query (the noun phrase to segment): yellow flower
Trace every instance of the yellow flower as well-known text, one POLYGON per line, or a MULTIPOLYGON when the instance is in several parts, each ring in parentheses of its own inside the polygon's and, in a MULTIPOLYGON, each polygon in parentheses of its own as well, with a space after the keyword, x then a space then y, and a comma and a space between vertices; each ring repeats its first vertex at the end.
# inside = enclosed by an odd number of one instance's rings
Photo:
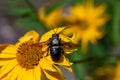
MULTIPOLYGON (((18 42, 15 44, 10 44, 6 46, 1 49, 2 50, 0 54, 0 66, 2 66, 0 70, 0 80, 32 80, 45 80, 45 76, 50 80, 64 80, 62 73, 56 65, 60 65, 66 68, 70 71, 72 71, 71 67, 71 63, 68 62, 68 61, 64 56, 63 54, 62 58, 62 62, 58 62, 58 63, 52 61, 50 55, 46 56, 45 57, 43 52, 44 52, 42 48, 44 47, 40 41, 39 40, 39 34, 33 30, 28 32, 24 35, 24 36, 20 38, 18 42), (44 77, 44 73, 45 75, 44 77)), ((48 35, 50 34, 46 34, 44 35, 48 35)), ((42 35, 45 37, 47 36, 42 35)), ((46 38, 43 39, 46 40, 46 38)), ((50 32, 51 34, 51 31, 50 32)))
POLYGON ((60 8, 58 8, 54 10, 48 14, 46 14, 44 5, 43 7, 38 10, 38 17, 40 21, 44 23, 44 26, 45 24, 48 28, 52 27, 52 28, 57 26, 59 24, 62 12, 62 9, 60 8))
POLYGON ((109 19, 107 18, 109 17, 104 14, 105 8, 106 8, 104 4, 95 7, 93 3, 93 0, 86 0, 88 1, 82 4, 77 4, 74 6, 69 8, 69 10, 70 14, 68 15, 64 15, 64 19, 66 23, 67 22, 70 25, 63 33, 67 35, 73 35, 73 40, 75 43, 79 43, 77 42, 81 41, 83 50, 85 50, 86 51, 88 43, 90 42, 94 44, 95 44, 97 40, 102 38, 104 34, 104 31, 102 29, 102 25, 106 23, 105 22, 109 19))

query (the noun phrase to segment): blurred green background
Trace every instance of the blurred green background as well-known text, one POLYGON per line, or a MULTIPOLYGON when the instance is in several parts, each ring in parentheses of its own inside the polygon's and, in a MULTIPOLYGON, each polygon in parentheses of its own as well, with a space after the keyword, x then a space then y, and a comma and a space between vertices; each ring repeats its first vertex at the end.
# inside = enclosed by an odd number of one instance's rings
MULTIPOLYGON (((68 71, 64 71, 64 69, 62 69, 64 72, 66 79, 64 80, 120 80, 120 77, 117 77, 116 79, 116 75, 120 76, 120 72, 116 72, 120 70, 118 63, 119 65, 120 61, 119 60, 120 56, 120 0, 96 0, 94 1, 96 5, 99 4, 104 3, 107 5, 106 14, 107 12, 110 16, 110 20, 103 26, 105 26, 106 34, 103 38, 98 41, 97 44, 93 45, 90 44, 88 47, 88 50, 86 54, 85 54, 81 51, 81 47, 76 51, 72 54, 67 55, 70 61, 74 63, 72 67, 73 69, 73 73, 69 73, 68 71)), ((40 33, 40 35, 44 34, 45 32, 49 30, 49 29, 46 28, 44 24, 43 25, 39 19, 38 20, 37 12, 40 7, 45 5, 45 4, 49 3, 50 5, 47 9, 48 12, 50 12, 56 8, 57 7, 62 5, 67 6, 68 6, 72 5, 76 3, 80 3, 84 0, 0 0, 0 44, 5 43, 15 43, 19 37, 23 35, 28 31, 33 29, 40 33)))

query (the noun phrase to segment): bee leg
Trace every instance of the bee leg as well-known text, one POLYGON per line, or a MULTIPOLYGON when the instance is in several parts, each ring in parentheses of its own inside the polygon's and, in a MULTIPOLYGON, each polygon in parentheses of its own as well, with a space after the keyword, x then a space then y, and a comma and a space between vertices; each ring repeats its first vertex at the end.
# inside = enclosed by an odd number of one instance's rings
POLYGON ((61 53, 64 55, 64 51, 62 47, 61 49, 61 53))

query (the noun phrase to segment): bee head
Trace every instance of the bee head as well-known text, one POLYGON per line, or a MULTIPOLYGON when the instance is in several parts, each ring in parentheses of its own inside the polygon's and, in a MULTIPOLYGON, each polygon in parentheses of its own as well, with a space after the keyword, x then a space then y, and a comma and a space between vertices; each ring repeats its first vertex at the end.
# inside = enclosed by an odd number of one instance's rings
POLYGON ((52 37, 57 38, 59 37, 59 34, 52 34, 52 37))

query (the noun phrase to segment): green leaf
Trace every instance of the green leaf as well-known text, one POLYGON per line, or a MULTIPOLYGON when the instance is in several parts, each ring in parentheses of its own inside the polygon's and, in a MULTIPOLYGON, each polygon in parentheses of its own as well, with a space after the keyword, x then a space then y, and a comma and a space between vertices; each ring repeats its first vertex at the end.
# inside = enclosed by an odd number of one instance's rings
POLYGON ((12 14, 19 16, 21 16, 25 14, 31 14, 32 12, 33 11, 29 8, 14 8, 12 9, 11 9, 9 13, 12 14))
MULTIPOLYGON (((85 65, 86 67, 85 63, 79 62, 78 63, 74 63, 73 65, 73 69, 77 78, 77 80, 84 80, 86 69, 85 65)), ((68 57, 70 61, 75 62, 82 60, 84 60, 87 56, 87 54, 83 54, 81 51, 81 49, 79 49, 73 53, 70 54, 66 57, 68 57)))
POLYGON ((19 25, 21 27, 29 29, 34 29, 42 33, 43 33, 48 30, 44 27, 46 26, 41 25, 43 24, 38 21, 40 20, 37 20, 37 18, 33 16, 33 17, 22 18, 22 17, 16 20, 15 25, 19 25))
POLYGON ((108 50, 107 46, 105 42, 100 42, 100 41, 95 45, 90 45, 92 46, 88 48, 90 48, 88 52, 90 52, 88 54, 93 57, 97 58, 101 58, 107 56, 108 54, 108 50))
POLYGON ((87 72, 86 67, 87 66, 83 63, 79 63, 77 64, 73 64, 73 69, 77 78, 77 80, 84 80, 85 74, 86 76, 86 70, 87 72))
POLYGON ((46 7, 46 14, 48 14, 54 10, 59 7, 61 7, 65 4, 61 1, 59 1, 59 2, 51 4, 51 5, 46 7))
POLYGON ((70 59, 69 60, 73 62, 73 61, 77 61, 81 60, 86 59, 87 55, 88 54, 83 54, 81 49, 79 48, 78 50, 66 56, 70 59))

